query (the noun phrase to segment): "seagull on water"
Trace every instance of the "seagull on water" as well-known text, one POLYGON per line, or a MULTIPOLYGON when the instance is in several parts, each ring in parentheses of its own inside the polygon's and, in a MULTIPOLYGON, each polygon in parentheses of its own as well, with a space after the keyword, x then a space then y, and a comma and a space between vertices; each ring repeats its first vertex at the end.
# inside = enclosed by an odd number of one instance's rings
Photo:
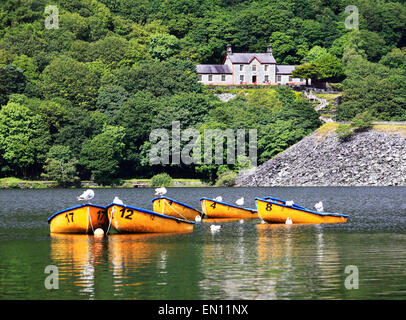
POLYGON ((78 201, 89 201, 94 198, 94 191, 90 189, 88 189, 82 193, 83 194, 78 197, 77 198, 78 201))
POLYGON ((219 225, 211 225, 210 228, 211 232, 216 232, 220 230, 221 226, 219 225))
POLYGON ((285 224, 290 225, 294 224, 293 223, 292 220, 288 217, 285 222, 285 224))

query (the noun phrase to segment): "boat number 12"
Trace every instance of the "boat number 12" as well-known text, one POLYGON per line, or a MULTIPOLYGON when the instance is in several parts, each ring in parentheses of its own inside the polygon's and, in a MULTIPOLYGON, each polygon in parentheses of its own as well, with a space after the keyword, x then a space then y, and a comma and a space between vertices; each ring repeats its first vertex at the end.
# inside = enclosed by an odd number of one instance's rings
POLYGON ((127 215, 125 215, 125 213, 126 209, 124 208, 119 211, 123 214, 121 214, 121 218, 129 219, 132 220, 132 217, 131 217, 133 214, 134 213, 133 210, 129 209, 127 209, 127 215))

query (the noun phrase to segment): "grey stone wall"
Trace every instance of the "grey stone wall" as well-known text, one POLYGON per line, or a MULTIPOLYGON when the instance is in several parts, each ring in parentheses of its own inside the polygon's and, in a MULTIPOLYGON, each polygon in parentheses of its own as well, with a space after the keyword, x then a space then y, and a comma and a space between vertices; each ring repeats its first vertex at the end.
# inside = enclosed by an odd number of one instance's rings
POLYGON ((391 133, 375 130, 370 130, 366 132, 359 132, 348 141, 344 142, 340 140, 334 132, 323 135, 315 132, 251 172, 239 174, 236 183, 241 186, 390 186, 394 185, 406 186, 406 137, 398 133, 391 133))

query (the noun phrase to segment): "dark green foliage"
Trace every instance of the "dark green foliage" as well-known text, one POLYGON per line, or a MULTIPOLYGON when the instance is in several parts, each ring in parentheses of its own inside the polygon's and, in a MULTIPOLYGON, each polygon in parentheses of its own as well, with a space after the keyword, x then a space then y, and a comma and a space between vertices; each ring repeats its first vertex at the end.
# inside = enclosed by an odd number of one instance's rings
POLYGON ((91 174, 96 182, 104 185, 109 184, 118 179, 119 168, 120 162, 123 157, 124 148, 125 148, 124 140, 125 134, 123 127, 106 126, 101 133, 90 140, 87 140, 83 143, 80 158, 80 162, 85 168, 91 172, 91 174))
POLYGON ((45 179, 57 181, 58 185, 63 186, 77 182, 79 178, 77 174, 76 166, 79 161, 75 158, 74 158, 69 147, 68 146, 54 145, 50 149, 47 155, 47 158, 45 162, 44 171, 42 175, 45 179))
MULTIPOLYGON (((335 87, 344 89, 342 103, 337 109, 337 120, 358 120, 359 115, 367 113, 378 120, 406 120, 406 61, 404 48, 406 44, 406 3, 393 0, 372 1, 244 0, 58 0, 51 2, 59 8, 59 28, 48 30, 44 27, 45 5, 52 3, 44 0, 5 0, 0 3, 0 175, 39 177, 44 170, 49 179, 52 175, 62 183, 72 181, 73 177, 88 178, 92 176, 104 184, 119 177, 150 176, 163 171, 163 166, 149 166, 148 157, 150 131, 156 128, 171 129, 172 121, 180 121, 182 128, 258 129, 259 162, 264 161, 285 149, 319 126, 318 116, 309 103, 299 98, 288 88, 249 90, 249 95, 240 95, 226 103, 221 102, 199 83, 195 70, 195 63, 222 63, 225 55, 225 44, 232 43, 234 52, 263 52, 270 43, 278 64, 303 64, 295 70, 295 77, 334 82, 347 78, 335 87), (345 8, 349 3, 359 7, 360 30, 348 30, 344 28, 345 8), (64 154, 71 153, 70 174, 58 178, 53 174, 61 160, 53 153, 57 149, 64 154), (72 165, 75 159, 81 159, 78 164, 72 165)), ((165 166, 172 176, 198 175, 213 182, 223 170, 237 171, 242 165, 235 165, 165 166)))
POLYGON ((0 68, 0 106, 7 104, 9 95, 15 93, 20 93, 24 92, 26 85, 27 80, 23 73, 23 71, 12 65, 7 65, 0 68))

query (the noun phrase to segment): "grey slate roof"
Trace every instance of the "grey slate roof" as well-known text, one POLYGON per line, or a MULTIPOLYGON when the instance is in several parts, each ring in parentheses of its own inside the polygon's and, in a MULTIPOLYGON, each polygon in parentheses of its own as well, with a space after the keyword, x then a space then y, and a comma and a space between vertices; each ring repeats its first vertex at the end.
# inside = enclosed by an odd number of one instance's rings
POLYGON ((197 65, 196 68, 198 74, 232 74, 232 72, 228 65, 197 65))
POLYGON ((294 65, 277 65, 276 68, 276 73, 279 74, 291 74, 295 67, 294 65))
POLYGON ((266 53, 234 53, 230 55, 228 55, 228 56, 233 64, 247 64, 251 62, 256 57, 258 61, 263 64, 269 64, 276 63, 276 61, 273 56, 272 54, 266 53))

